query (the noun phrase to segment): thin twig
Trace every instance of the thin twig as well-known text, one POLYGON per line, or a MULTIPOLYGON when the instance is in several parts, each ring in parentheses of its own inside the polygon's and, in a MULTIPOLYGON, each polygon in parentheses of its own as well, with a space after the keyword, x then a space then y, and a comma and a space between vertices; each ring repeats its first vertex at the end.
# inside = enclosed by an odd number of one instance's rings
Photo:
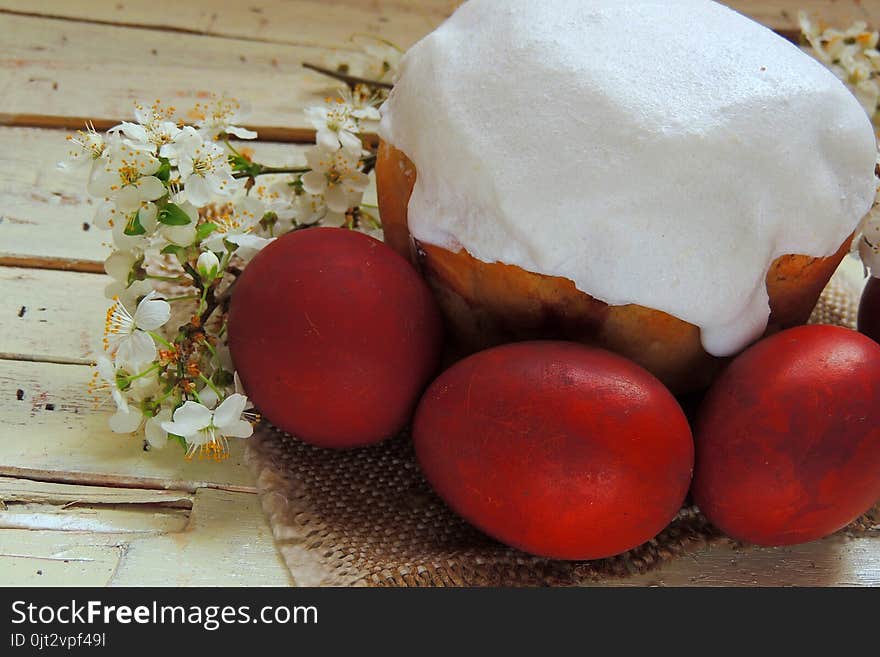
POLYGON ((392 84, 359 77, 346 74, 313 64, 305 62, 301 65, 307 69, 333 78, 346 83, 353 88, 359 84, 362 84, 376 88, 381 88, 389 90, 393 88, 392 84))

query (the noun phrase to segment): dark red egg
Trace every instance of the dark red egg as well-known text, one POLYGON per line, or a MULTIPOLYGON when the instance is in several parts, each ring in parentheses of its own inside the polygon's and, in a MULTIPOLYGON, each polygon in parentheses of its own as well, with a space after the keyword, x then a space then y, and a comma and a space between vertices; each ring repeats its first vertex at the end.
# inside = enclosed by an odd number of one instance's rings
POLYGON ((711 522, 733 538, 760 545, 790 545, 818 539, 839 530, 868 510, 880 497, 880 346, 857 332, 835 326, 806 326, 785 331, 758 343, 738 357, 720 377, 706 398, 695 423, 696 465, 693 491, 694 500, 711 522))
POLYGON ((868 282, 862 296, 858 316, 858 325, 859 331, 871 338, 876 342, 880 343, 880 278, 872 277, 868 282))
POLYGON ((344 229, 318 228, 291 233, 271 243, 249 264, 236 285, 229 313, 229 347, 243 386, 259 411, 275 426, 317 446, 347 448, 372 444, 394 435, 407 424, 421 394, 438 365, 442 344, 442 322, 429 289, 409 263, 384 244, 363 234, 344 229))
POLYGON ((429 387, 417 410, 413 431, 416 455, 428 480, 453 510, 489 535, 509 545, 537 555, 565 559, 593 559, 619 554, 653 538, 671 521, 680 508, 692 480, 693 446, 689 424, 675 399, 659 381, 636 364, 603 350, 562 342, 529 342, 507 345, 476 354, 456 364, 429 387))

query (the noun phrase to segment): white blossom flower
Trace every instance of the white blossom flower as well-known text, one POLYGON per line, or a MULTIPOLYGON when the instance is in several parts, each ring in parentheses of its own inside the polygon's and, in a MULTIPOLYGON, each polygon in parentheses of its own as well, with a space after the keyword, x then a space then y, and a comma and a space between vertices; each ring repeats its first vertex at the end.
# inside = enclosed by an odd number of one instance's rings
MULTIPOLYGON (((157 225, 158 209, 155 203, 148 201, 142 201, 137 209, 133 210, 123 211, 114 203, 108 200, 97 207, 94 222, 101 229, 114 229, 121 234, 134 239, 126 241, 130 244, 143 246, 141 236, 154 234, 157 225), (142 230, 135 230, 138 224, 142 230)), ((120 247, 121 250, 130 250, 132 248, 120 247)), ((126 242, 123 238, 121 241, 126 242)))
POLYGON ((232 212, 224 213, 212 219, 217 228, 204 240, 203 245, 212 252, 221 252, 227 250, 224 242, 228 242, 236 246, 235 253, 244 260, 248 260, 274 240, 253 234, 265 212, 265 207, 258 198, 248 195, 241 200, 233 207, 232 212))
POLYGON ((279 180, 268 185, 258 184, 250 191, 249 195, 254 196, 262 203, 266 214, 272 214, 275 218, 275 222, 267 227, 259 226, 253 230, 272 237, 280 236, 290 231, 297 223, 297 210, 295 206, 298 198, 293 187, 285 180, 279 180))
MULTIPOLYGON (((154 371, 138 374, 132 378, 128 393, 131 399, 137 401, 144 401, 149 399, 158 393, 160 385, 158 371, 154 371)), ((151 370, 154 364, 148 363, 144 366, 151 370)))
POLYGON ((196 241, 197 235, 197 225, 199 217, 198 209, 194 205, 183 199, 181 194, 177 194, 172 199, 177 206, 186 213, 190 219, 190 223, 183 225, 173 225, 161 224, 159 231, 162 237, 169 242, 178 246, 187 247, 191 245, 196 241))
POLYGON ((124 434, 135 433, 141 428, 144 420, 144 416, 139 410, 129 407, 125 410, 118 410, 109 420, 109 426, 114 433, 124 434))
POLYGON ((208 285, 214 281, 218 276, 220 266, 220 262, 216 255, 211 251, 206 251, 201 253, 197 261, 196 268, 199 273, 203 283, 208 285))
POLYGON ((215 196, 231 197, 244 186, 244 181, 234 179, 226 150, 215 142, 193 139, 191 133, 187 133, 186 139, 182 141, 180 149, 175 152, 180 176, 180 182, 184 185, 183 194, 188 201, 197 207, 202 207, 214 200, 215 196))
POLYGON ((162 427, 167 433, 183 437, 188 444, 187 457, 192 458, 196 453, 218 459, 228 456, 228 437, 248 438, 253 434, 253 426, 241 417, 248 402, 246 397, 237 393, 229 396, 213 411, 202 404, 188 400, 174 412, 172 421, 162 423, 162 427))
POLYGON ((210 386, 206 386, 197 392, 197 397, 200 403, 207 408, 212 410, 216 407, 220 400, 219 396, 210 386))
POLYGON ((157 330, 170 319, 170 305, 166 301, 157 298, 158 292, 152 291, 139 303, 133 316, 118 298, 107 312, 105 323, 104 350, 115 356, 117 365, 136 372, 141 366, 154 360, 157 354, 155 343, 149 332, 157 330))
POLYGON ((160 167, 160 161, 149 153, 133 149, 117 141, 110 141, 107 146, 106 156, 99 159, 91 174, 88 189, 89 193, 113 202, 118 210, 127 214, 140 209, 143 202, 156 200, 167 193, 164 183, 153 175, 160 167))
MULTIPOLYGON (((148 247, 147 233, 136 235, 126 235, 126 230, 134 225, 137 213, 131 212, 126 214, 122 212, 110 201, 103 201, 98 204, 93 221, 94 225, 103 230, 112 230, 113 246, 118 251, 141 253, 148 247)), ((145 218, 149 226, 150 211, 148 207, 145 218)), ((155 207, 155 204, 150 203, 147 205, 155 207)))
POLYGON ((880 53, 877 49, 880 42, 880 33, 868 30, 866 23, 858 21, 845 31, 830 29, 820 22, 814 20, 805 12, 800 12, 799 17, 802 33, 817 57, 821 61, 844 82, 848 84, 871 118, 877 116, 880 105, 880 53))
POLYGON ((230 134, 241 139, 253 139, 257 137, 257 133, 233 124, 239 122, 246 111, 237 100, 222 96, 213 98, 211 103, 203 104, 197 104, 193 111, 199 131, 205 139, 212 140, 224 134, 230 134))
POLYGON ((96 161, 102 158, 105 152, 106 144, 103 136, 97 133, 93 125, 89 122, 85 130, 79 130, 76 134, 67 137, 68 142, 72 145, 67 161, 58 163, 59 168, 63 169, 76 168, 86 165, 95 166, 96 161))
POLYGON ((302 180, 305 191, 311 194, 323 196, 329 209, 333 212, 344 213, 350 208, 359 205, 370 178, 359 169, 359 157, 343 149, 333 152, 317 147, 307 152, 307 162, 312 171, 303 175, 302 180))
POLYGON ((144 426, 144 432, 146 441, 152 449, 161 449, 168 443, 168 433, 162 426, 163 423, 168 422, 172 419, 172 414, 170 409, 162 408, 155 416, 148 418, 144 426))
POLYGON ((359 132, 359 127, 351 106, 341 98, 328 100, 324 106, 310 107, 306 109, 306 116, 317 131, 316 142, 319 147, 329 151, 333 151, 341 147, 359 157, 363 148, 362 140, 357 136, 359 132))
POLYGON ((173 119, 174 108, 164 108, 158 101, 148 108, 138 103, 135 107, 135 113, 136 123, 125 121, 111 129, 110 133, 121 133, 123 143, 136 150, 140 150, 166 157, 169 145, 173 142, 181 130, 173 119))
POLYGON ((102 355, 97 358, 89 389, 90 394, 96 399, 96 405, 101 403, 100 397, 108 393, 116 408, 115 413, 110 418, 109 423, 111 430, 115 433, 131 433, 138 430, 142 421, 142 414, 137 410, 130 407, 123 392, 120 388, 116 368, 110 359, 102 355))
MULTIPOLYGON (((378 122, 382 117, 378 109, 380 103, 380 99, 371 93, 362 92, 360 86, 354 91, 345 86, 339 93, 344 103, 351 108, 351 115, 360 121, 378 122)), ((364 132, 362 128, 359 124, 360 132, 364 132)))
POLYGON ((149 293, 153 288, 148 280, 136 280, 130 281, 132 271, 138 260, 131 251, 114 251, 105 261, 104 266, 105 272, 114 280, 104 288, 105 297, 109 299, 119 298, 125 306, 132 306, 136 304, 139 298, 149 293))

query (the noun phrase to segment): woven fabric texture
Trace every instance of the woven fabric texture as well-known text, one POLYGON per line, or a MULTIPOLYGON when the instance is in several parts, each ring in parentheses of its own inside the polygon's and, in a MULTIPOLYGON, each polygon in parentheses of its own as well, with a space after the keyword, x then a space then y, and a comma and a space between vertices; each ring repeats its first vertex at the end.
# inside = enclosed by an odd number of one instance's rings
MULTIPOLYGON (((650 542, 618 557, 588 562, 563 562, 534 557, 504 546, 478 532, 451 512, 430 488, 421 475, 406 435, 367 449, 339 452, 315 449, 264 424, 249 443, 247 457, 255 473, 262 503, 278 547, 297 585, 310 586, 538 586, 570 585, 645 572, 665 561, 691 553, 711 542, 725 540, 693 507, 683 509, 667 529, 650 542)), ((810 322, 855 327, 858 292, 843 279, 834 279, 826 289, 810 322)), ((877 508, 844 531, 865 531, 877 523, 877 508)))

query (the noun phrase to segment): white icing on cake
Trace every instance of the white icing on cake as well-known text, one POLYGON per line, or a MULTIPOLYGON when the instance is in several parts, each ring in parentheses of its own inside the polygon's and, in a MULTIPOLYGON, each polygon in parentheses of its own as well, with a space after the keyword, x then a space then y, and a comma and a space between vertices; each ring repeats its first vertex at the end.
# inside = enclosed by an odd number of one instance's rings
POLYGON ((532 272, 568 278, 582 291, 613 305, 636 304, 661 310, 700 327, 704 348, 718 357, 737 352, 763 333, 770 315, 765 280, 770 264, 784 253, 826 257, 836 252, 870 207, 874 196, 875 137, 863 108, 835 76, 795 46, 756 23, 710 0, 470 0, 438 29, 407 52, 394 92, 383 108, 380 134, 412 159, 419 174, 409 206, 409 227, 416 239, 455 251, 464 248, 481 261, 513 264, 532 272))

